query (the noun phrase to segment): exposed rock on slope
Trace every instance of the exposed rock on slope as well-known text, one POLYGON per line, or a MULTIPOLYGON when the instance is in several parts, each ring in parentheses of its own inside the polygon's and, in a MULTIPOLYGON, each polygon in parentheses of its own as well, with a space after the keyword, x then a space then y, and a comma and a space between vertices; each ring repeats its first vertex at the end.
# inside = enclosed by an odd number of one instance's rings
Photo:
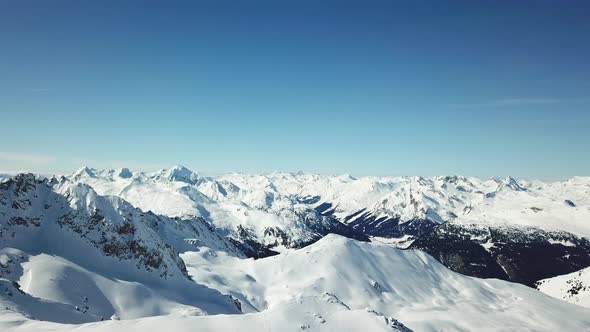
POLYGON ((227 239, 202 220, 183 221, 155 215, 135 208, 120 198, 98 195, 88 185, 71 183, 65 179, 40 180, 29 174, 21 174, 0 184, 0 278, 6 279, 6 292, 14 295, 1 301, 4 306, 28 316, 38 317, 40 308, 48 302, 55 302, 56 318, 42 317, 59 322, 73 322, 96 321, 115 315, 127 318, 141 317, 190 310, 196 314, 219 313, 238 313, 238 309, 231 299, 191 281, 177 250, 198 250, 198 246, 203 244, 237 255, 241 254, 227 239), (8 285, 13 285, 27 294, 19 297, 8 285))
POLYGON ((259 190, 244 190, 227 180, 200 176, 183 166, 176 166, 172 168, 152 173, 135 173, 130 177, 121 177, 118 170, 104 170, 100 171, 84 168, 67 177, 76 183, 83 183, 91 186, 101 194, 120 196, 145 211, 152 211, 172 217, 189 218, 202 218, 224 232, 243 252, 252 257, 264 257, 284 248, 299 248, 314 242, 329 233, 334 233, 365 241, 369 238, 360 232, 356 232, 335 218, 323 215, 297 197, 280 193, 270 183, 259 190))
POLYGON ((181 166, 152 173, 138 173, 104 170, 83 169, 69 177, 75 182, 89 184, 100 193, 123 197, 145 211, 151 210, 171 216, 200 217, 224 231, 233 243, 250 257, 265 257, 289 248, 299 248, 314 242, 329 233, 335 233, 362 240, 368 236, 393 238, 406 244, 416 240, 414 247, 425 249, 453 269, 469 275, 495 277, 532 285, 536 280, 574 271, 590 265, 586 256, 590 231, 590 179, 578 177, 561 182, 518 181, 512 178, 481 180, 473 177, 451 176, 427 178, 419 177, 375 177, 327 176, 298 173, 274 173, 266 175, 232 174, 215 178, 201 176, 181 166), (538 265, 538 257, 545 257, 546 264, 538 265), (567 245, 560 245, 563 238, 567 245))
POLYGON ((572 273, 538 281, 535 286, 536 288, 550 296, 575 304, 590 308, 590 268, 586 268, 572 273))
POLYGON ((590 240, 565 232, 549 231, 528 227, 487 227, 480 225, 468 225, 447 223, 437 227, 434 231, 415 240, 410 247, 426 251, 450 269, 467 275, 484 278, 497 278, 525 284, 532 287, 537 280, 553 276, 569 273, 590 265, 590 240))

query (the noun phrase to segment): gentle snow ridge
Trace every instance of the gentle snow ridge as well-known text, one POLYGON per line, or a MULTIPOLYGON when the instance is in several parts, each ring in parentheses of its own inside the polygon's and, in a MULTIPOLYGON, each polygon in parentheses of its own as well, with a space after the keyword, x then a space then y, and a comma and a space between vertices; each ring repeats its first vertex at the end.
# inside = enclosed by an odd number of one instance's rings
POLYGON ((0 318, 0 326, 12 326, 17 331, 45 330, 52 331, 86 330, 91 331, 138 331, 149 326, 153 328, 175 327, 180 330, 197 329, 201 331, 233 330, 248 331, 268 330, 272 331, 295 330, 330 331, 337 330, 360 331, 391 331, 391 325, 404 332, 404 326, 415 331, 514 330, 550 331, 555 330, 582 330, 590 325, 590 310, 556 300, 528 287, 497 280, 483 280, 466 277, 450 271, 426 254, 418 251, 401 251, 385 245, 358 242, 335 235, 329 235, 311 246, 272 257, 258 260, 236 258, 215 251, 188 252, 182 255, 195 281, 240 299, 243 310, 252 314, 224 316, 192 317, 180 313, 154 318, 96 323, 89 325, 66 325, 25 320, 15 324, 16 316, 5 311, 0 318))

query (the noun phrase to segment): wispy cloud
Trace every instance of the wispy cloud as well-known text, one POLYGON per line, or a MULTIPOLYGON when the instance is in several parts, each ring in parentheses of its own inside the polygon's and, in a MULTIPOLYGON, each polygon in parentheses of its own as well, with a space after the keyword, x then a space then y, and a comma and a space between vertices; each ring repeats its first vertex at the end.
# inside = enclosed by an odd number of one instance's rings
POLYGON ((557 104, 570 102, 575 101, 581 101, 579 100, 568 99, 550 98, 542 98, 529 97, 525 98, 511 98, 499 99, 477 103, 462 104, 458 104, 452 105, 456 107, 467 108, 490 107, 498 107, 521 106, 542 105, 553 104, 557 104))
POLYGON ((46 164, 54 162, 56 158, 52 156, 43 155, 35 154, 17 153, 13 152, 4 152, 0 151, 0 161, 11 162, 15 162, 33 164, 46 164))
POLYGON ((565 100, 560 99, 546 98, 513 98, 511 99, 501 99, 494 101, 491 105, 501 106, 508 105, 527 105, 548 104, 552 104, 564 102, 565 100))

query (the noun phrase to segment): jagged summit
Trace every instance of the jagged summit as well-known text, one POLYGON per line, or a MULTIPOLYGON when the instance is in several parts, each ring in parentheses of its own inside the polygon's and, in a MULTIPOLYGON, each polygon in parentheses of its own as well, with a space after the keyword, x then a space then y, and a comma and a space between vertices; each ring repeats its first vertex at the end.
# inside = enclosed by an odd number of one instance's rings
POLYGON ((243 205, 247 209, 264 210, 280 216, 285 210, 297 213, 295 207, 302 201, 308 208, 317 210, 324 215, 332 216, 346 223, 354 223, 357 227, 368 230, 378 226, 382 228, 374 235, 386 236, 392 229, 385 226, 396 220, 394 224, 425 220, 436 223, 451 221, 480 222, 488 224, 506 223, 545 224, 552 228, 574 231, 590 228, 582 226, 576 221, 583 217, 582 210, 576 207, 574 218, 569 221, 553 221, 529 206, 531 201, 541 201, 534 207, 544 210, 561 208, 564 204, 554 205, 554 201, 572 201, 577 206, 584 206, 589 200, 585 194, 585 178, 574 178, 561 182, 520 181, 511 177, 486 180, 458 175, 427 177, 414 176, 404 177, 353 177, 349 175, 328 175, 276 172, 264 175, 248 174, 231 174, 213 177, 202 177, 181 164, 153 173, 132 173, 122 169, 117 177, 126 181, 113 181, 102 171, 85 168, 71 175, 72 180, 87 182, 103 193, 122 196, 138 206, 173 216, 193 215, 206 216, 224 218, 224 224, 243 224, 242 217, 233 212, 228 213, 228 204, 243 205), (505 209, 518 218, 505 218, 502 214, 505 209), (157 205, 150 203, 153 199, 159 201, 157 205), (167 183, 174 186, 162 186, 167 183))
POLYGON ((88 177, 95 178, 96 176, 96 169, 88 167, 89 166, 85 166, 75 171, 72 175, 72 177, 77 178, 88 177))
POLYGON ((199 175, 188 168, 179 164, 167 169, 160 171, 161 175, 171 181, 183 182, 194 185, 200 179, 199 175))
POLYGON ((125 168, 121 168, 117 170, 116 173, 120 178, 124 178, 127 179, 132 177, 133 175, 133 173, 129 170, 131 169, 125 168))
MULTIPOLYGON (((586 263, 584 256, 589 244, 579 238, 590 236, 589 187, 580 179, 557 182, 521 181, 511 178, 482 180, 474 177, 453 176, 431 177, 358 177, 309 174, 275 173, 262 175, 248 174, 232 174, 214 177, 201 177, 182 165, 168 169, 152 173, 137 172, 128 178, 118 176, 114 170, 99 171, 91 170, 94 178, 79 172, 65 180, 89 185, 100 195, 120 197, 143 211, 150 211, 172 218, 190 219, 201 218, 221 231, 228 240, 233 241, 247 256, 260 257, 310 244, 330 233, 336 233, 363 240, 372 237, 392 239, 404 247, 411 246, 414 240, 431 253, 444 255, 445 241, 457 241, 462 246, 474 245, 481 250, 475 264, 494 265, 492 259, 512 260, 514 273, 497 273, 500 277, 527 283, 571 270, 586 263), (540 252, 555 258, 549 269, 532 271, 533 258, 540 252), (515 246, 526 245, 531 251, 526 262, 519 262, 515 246), (522 242, 507 245, 503 234, 511 234, 522 242), (496 235, 492 242, 481 241, 479 233, 496 235), (564 238, 576 246, 558 246, 564 238), (503 248, 501 254, 487 249, 497 242, 494 248, 503 248), (561 256, 570 257, 565 261, 558 261, 561 256), (465 239, 457 234, 470 234, 465 239), (480 226, 488 231, 479 232, 480 226), (528 236, 530 232, 539 236, 528 236)), ((459 265, 451 258, 440 257, 442 261, 465 273, 479 275, 470 264, 459 265)), ((464 252, 474 256, 477 251, 473 248, 464 252)), ((470 257, 460 257, 466 262, 470 257)), ((450 257, 459 253, 451 252, 450 257)))
POLYGON ((521 186, 517 180, 509 176, 499 182, 499 186, 498 190, 500 190, 503 188, 508 188, 515 191, 526 191, 526 187, 521 186))

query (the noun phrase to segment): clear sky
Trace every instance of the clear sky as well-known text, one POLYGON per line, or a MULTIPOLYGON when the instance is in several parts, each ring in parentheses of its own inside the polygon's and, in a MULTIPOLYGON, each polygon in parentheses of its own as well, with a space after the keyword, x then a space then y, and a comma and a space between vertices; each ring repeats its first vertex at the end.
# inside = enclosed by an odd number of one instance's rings
POLYGON ((204 173, 294 171, 364 175, 425 175, 460 174, 484 177, 512 175, 519 177, 554 179, 590 173, 590 1, 238 1, 54 1, 0 0, 0 172, 31 171, 48 173, 69 172, 85 164, 99 168, 130 167, 134 169, 153 170, 179 163, 204 173))

